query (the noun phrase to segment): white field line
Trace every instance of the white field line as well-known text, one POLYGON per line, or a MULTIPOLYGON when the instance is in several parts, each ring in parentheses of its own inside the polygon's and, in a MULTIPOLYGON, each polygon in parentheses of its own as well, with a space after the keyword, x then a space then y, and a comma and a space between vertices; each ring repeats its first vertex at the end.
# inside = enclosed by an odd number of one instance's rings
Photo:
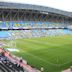
POLYGON ((14 52, 18 52, 20 51, 16 48, 7 48, 8 51, 14 52))
MULTIPOLYGON (((46 63, 49 64, 60 67, 61 66, 65 65, 71 62, 72 62, 72 60, 62 64, 55 64, 43 59, 42 58, 32 54, 27 52, 25 52, 26 54, 32 56, 33 57, 46 63)), ((59 62, 59 59, 57 57, 57 62, 59 62)))
MULTIPOLYGON (((32 54, 27 52, 24 52, 27 54, 31 56, 44 62, 48 64, 50 64, 56 66, 62 66, 67 64, 71 62, 72 62, 72 60, 62 64, 57 64, 55 64, 43 59, 42 58, 32 54)), ((41 42, 34 40, 27 40, 30 42, 31 41, 37 43, 49 45, 54 46, 61 46, 65 44, 54 44, 47 42, 43 42, 39 41, 41 42)), ((59 59, 57 57, 57 63, 59 62, 59 59)))
POLYGON ((35 40, 28 40, 28 42, 32 42, 42 44, 53 46, 61 46, 66 44, 55 44, 48 42, 43 42, 35 40))
POLYGON ((42 61, 48 64, 55 65, 57 66, 57 64, 54 64, 50 62, 43 59, 42 58, 32 54, 27 52, 25 52, 26 54, 32 56, 32 57, 42 61))
MULTIPOLYGON (((35 58, 40 60, 48 64, 50 64, 56 66, 62 66, 67 64, 71 62, 72 62, 72 60, 69 61, 62 64, 57 64, 55 64, 45 60, 40 57, 37 56, 27 52, 24 52, 27 54, 34 57, 35 58)), ((54 46, 61 46, 65 44, 54 44, 47 42, 43 42, 39 41, 41 42, 34 40, 28 40, 29 42, 33 42, 43 44, 54 46)), ((58 56, 57 58, 57 63, 59 62, 58 56)))

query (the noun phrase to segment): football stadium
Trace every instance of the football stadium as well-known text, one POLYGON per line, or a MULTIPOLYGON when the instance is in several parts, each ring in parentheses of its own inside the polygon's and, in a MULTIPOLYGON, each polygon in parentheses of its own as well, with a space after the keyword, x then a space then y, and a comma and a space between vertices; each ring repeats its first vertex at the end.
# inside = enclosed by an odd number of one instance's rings
POLYGON ((69 12, 56 9, 48 7, 41 6, 37 5, 25 4, 14 3, 0 2, 0 72, 72 72, 72 12, 69 12))

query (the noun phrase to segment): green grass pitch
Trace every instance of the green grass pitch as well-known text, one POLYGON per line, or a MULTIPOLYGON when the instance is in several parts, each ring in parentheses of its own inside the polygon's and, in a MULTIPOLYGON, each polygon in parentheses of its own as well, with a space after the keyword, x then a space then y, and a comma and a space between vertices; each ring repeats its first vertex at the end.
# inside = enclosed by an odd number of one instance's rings
POLYGON ((60 36, 46 37, 33 38, 29 39, 19 39, 15 40, 16 44, 16 48, 17 48, 21 51, 17 52, 14 52, 12 53, 18 56, 22 57, 26 60, 27 60, 30 65, 38 69, 41 69, 39 68, 44 67, 44 72, 60 72, 65 69, 71 66, 72 64, 72 36, 67 35, 65 36, 60 36))

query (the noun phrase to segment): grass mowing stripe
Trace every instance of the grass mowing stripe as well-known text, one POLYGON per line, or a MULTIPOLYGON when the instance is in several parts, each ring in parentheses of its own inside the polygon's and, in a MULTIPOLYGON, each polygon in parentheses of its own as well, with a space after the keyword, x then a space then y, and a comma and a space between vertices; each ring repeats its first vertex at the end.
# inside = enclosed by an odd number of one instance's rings
POLYGON ((59 37, 55 36, 57 37, 44 37, 38 38, 24 39, 20 39, 16 40, 16 43, 17 47, 20 51, 20 52, 15 54, 18 56, 21 56, 25 59, 32 65, 39 69, 40 69, 41 66, 43 66, 45 70, 44 72, 60 72, 60 71, 65 69, 66 68, 70 67, 72 64, 72 60, 71 62, 72 58, 72 36, 57 36, 59 37), (52 65, 55 64, 57 65, 52 65))

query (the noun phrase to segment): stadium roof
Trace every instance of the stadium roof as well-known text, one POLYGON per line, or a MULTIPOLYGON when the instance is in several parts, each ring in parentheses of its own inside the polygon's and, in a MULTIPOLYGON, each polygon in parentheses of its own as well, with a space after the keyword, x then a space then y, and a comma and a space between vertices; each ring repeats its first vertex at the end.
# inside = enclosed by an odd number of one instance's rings
POLYGON ((41 12, 49 12, 58 14, 63 15, 70 17, 72 17, 72 13, 70 12, 60 10, 48 7, 41 6, 28 4, 24 4, 14 3, 0 2, 0 8, 4 8, 17 9, 24 9, 37 10, 41 12))

